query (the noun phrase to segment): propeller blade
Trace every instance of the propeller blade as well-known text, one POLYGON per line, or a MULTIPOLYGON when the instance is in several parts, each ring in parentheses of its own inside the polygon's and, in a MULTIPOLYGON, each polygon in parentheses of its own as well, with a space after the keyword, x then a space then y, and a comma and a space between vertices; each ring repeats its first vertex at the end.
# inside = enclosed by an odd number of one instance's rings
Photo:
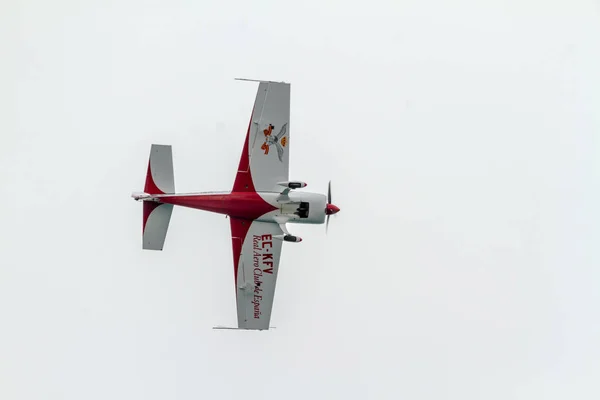
MULTIPOLYGON (((328 194, 327 199, 328 205, 331 204, 332 200, 331 191, 331 179, 328 184, 328 194)), ((329 214, 327 214, 326 221, 326 235, 328 232, 328 228, 329 222, 331 215, 329 214)))

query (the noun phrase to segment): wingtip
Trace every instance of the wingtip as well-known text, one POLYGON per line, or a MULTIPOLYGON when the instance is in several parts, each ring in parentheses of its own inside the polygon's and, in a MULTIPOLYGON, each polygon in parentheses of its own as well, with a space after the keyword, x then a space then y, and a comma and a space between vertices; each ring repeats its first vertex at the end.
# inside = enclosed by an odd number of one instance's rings
POLYGON ((262 80, 258 79, 244 78, 234 78, 234 80, 242 81, 246 81, 264 83, 272 83, 285 84, 289 84, 289 82, 281 81, 262 80))

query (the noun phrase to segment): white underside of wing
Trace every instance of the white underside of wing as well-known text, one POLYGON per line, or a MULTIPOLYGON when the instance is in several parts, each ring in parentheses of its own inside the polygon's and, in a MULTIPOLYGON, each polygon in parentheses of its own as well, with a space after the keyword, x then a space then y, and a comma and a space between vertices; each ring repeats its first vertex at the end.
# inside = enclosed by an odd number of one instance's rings
POLYGON ((250 168, 253 181, 256 191, 271 191, 278 181, 288 181, 289 171, 290 129, 290 84, 286 83, 266 82, 260 82, 256 97, 250 130, 249 151, 250 168))
POLYGON ((237 281, 237 303, 238 327, 245 329, 265 329, 269 328, 282 247, 282 241, 276 240, 274 236, 282 234, 282 229, 277 223, 254 221, 251 226, 243 243, 238 270, 237 281))

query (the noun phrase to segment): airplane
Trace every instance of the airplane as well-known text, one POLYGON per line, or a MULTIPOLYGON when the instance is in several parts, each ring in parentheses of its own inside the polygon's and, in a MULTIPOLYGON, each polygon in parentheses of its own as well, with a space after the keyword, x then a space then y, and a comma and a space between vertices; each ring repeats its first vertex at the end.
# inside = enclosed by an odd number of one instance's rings
POLYGON ((269 330, 271 314, 283 243, 300 243, 302 238, 289 232, 286 224, 326 224, 327 231, 330 216, 336 214, 341 210, 331 201, 331 181, 329 181, 327 195, 296 190, 307 186, 306 182, 289 180, 290 130, 290 83, 237 78, 259 83, 258 88, 235 179, 231 191, 220 192, 175 193, 172 150, 170 145, 152 144, 143 192, 132 192, 132 199, 143 202, 142 249, 162 251, 174 206, 187 207, 226 215, 230 221, 234 279, 237 310, 237 328, 214 327, 218 329, 269 330))

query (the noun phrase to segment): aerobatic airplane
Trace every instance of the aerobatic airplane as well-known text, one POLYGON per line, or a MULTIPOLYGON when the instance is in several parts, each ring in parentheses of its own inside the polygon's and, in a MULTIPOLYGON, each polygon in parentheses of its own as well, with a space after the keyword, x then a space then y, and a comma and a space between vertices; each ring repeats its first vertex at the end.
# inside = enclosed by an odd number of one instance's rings
POLYGON ((153 144, 151 148, 144 192, 131 194, 134 199, 143 202, 143 249, 162 251, 173 209, 175 205, 224 214, 230 219, 238 324, 238 329, 269 330, 275 289, 283 242, 297 243, 303 240, 287 230, 286 223, 318 224, 329 223, 330 216, 339 212, 339 208, 331 203, 331 181, 328 186, 328 195, 293 190, 306 187, 305 181, 289 181, 290 124, 290 84, 283 82, 258 81, 259 85, 235 180, 231 191, 175 194, 172 154, 171 146, 153 144))

